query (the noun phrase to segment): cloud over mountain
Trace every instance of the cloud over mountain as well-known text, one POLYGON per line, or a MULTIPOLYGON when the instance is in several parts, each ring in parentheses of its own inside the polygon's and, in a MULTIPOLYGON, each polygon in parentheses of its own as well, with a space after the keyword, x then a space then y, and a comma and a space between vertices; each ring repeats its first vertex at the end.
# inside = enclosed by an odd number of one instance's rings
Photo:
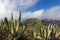
POLYGON ((55 6, 51 8, 46 11, 43 16, 46 18, 51 19, 55 19, 60 20, 60 6, 55 6))
POLYGON ((23 13, 22 15, 22 19, 26 19, 25 18, 27 19, 34 18, 39 18, 40 19, 41 18, 44 11, 45 10, 37 10, 39 11, 31 12, 23 13))
POLYGON ((45 11, 44 9, 33 12, 29 12, 23 15, 22 18, 37 18, 41 19, 45 18, 52 19, 60 20, 60 6, 55 6, 51 8, 49 8, 49 9, 45 11))

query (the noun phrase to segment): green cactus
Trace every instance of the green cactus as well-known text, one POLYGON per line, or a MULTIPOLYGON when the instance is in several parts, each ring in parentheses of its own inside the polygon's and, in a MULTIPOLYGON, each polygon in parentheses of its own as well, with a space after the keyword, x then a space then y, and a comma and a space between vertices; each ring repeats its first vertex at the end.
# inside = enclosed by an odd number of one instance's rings
POLYGON ((21 13, 20 11, 19 20, 18 18, 19 23, 19 27, 21 23, 21 13))
POLYGON ((11 13, 11 26, 15 26, 14 25, 13 13, 11 13))

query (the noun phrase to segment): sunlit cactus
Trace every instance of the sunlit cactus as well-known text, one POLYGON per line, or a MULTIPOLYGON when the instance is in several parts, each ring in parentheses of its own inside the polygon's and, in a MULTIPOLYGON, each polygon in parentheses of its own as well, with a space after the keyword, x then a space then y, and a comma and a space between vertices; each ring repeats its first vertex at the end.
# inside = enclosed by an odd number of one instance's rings
POLYGON ((11 25, 14 26, 14 24, 13 13, 11 13, 11 25))
POLYGON ((16 31, 16 33, 21 25, 21 11, 17 22, 16 30, 15 28, 16 31))
POLYGON ((13 13, 11 13, 11 25, 10 23, 11 27, 11 32, 13 35, 14 31, 14 22, 13 13))

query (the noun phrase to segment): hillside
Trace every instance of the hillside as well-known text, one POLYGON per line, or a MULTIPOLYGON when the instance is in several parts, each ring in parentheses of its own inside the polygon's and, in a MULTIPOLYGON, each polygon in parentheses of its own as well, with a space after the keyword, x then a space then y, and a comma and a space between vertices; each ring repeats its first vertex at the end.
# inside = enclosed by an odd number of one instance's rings
POLYGON ((43 24, 47 25, 50 24, 54 24, 58 26, 60 26, 60 21, 58 20, 54 20, 50 19, 50 20, 43 19, 43 20, 38 19, 34 18, 36 19, 29 19, 25 21, 24 20, 24 24, 27 24, 25 25, 30 24, 37 24, 42 25, 43 24))

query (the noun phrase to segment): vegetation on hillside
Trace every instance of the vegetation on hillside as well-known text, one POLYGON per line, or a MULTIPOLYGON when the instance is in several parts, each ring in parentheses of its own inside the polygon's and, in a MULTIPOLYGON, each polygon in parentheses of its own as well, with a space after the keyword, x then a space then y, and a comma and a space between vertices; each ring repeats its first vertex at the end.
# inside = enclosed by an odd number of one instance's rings
POLYGON ((60 40, 60 28, 56 25, 54 24, 44 25, 41 20, 32 20, 26 23, 21 23, 21 14, 20 12, 19 19, 16 21, 15 19, 14 21, 13 14, 11 14, 11 20, 9 22, 8 20, 5 16, 5 19, 0 21, 0 40, 60 40))

